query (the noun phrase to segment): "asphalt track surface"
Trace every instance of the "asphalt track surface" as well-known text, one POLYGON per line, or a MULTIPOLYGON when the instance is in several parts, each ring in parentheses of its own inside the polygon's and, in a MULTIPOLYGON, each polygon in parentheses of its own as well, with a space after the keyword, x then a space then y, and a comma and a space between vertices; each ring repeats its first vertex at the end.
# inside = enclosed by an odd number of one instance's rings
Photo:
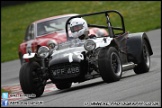
MULTIPOLYGON (((107 83, 103 82, 102 78, 98 78, 80 83, 76 83, 69 89, 63 90, 53 89, 49 91, 44 93, 41 97, 33 99, 26 98, 19 101, 20 102, 28 103, 32 102, 39 103, 37 104, 32 104, 32 106, 39 107, 43 107, 47 106, 52 107, 79 107, 104 106, 109 107, 116 106, 120 106, 120 105, 125 107, 132 106, 140 107, 141 106, 146 106, 150 107, 151 106, 155 107, 157 106, 161 106, 161 29, 151 31, 147 32, 147 34, 150 40, 154 54, 151 57, 151 67, 150 72, 144 74, 138 75, 135 74, 133 70, 126 71, 123 75, 120 81, 115 82, 111 83, 107 83), (40 105, 39 102, 43 102, 40 105)), ((20 68, 20 64, 19 60, 15 60, 9 62, 1 63, 1 87, 7 86, 18 85, 19 85, 19 76, 18 78, 20 68)), ((28 106, 24 104, 20 106, 28 106)), ((55 86, 51 86, 51 88, 53 87, 55 86)), ((50 84, 53 85, 55 84, 50 84)))

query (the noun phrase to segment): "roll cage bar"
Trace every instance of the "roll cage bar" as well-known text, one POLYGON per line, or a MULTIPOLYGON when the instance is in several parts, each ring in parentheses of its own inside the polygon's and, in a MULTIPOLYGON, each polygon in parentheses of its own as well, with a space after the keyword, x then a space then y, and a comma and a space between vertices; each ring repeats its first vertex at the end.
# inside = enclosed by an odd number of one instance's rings
POLYGON ((82 14, 70 17, 67 21, 65 27, 67 38, 69 38, 68 28, 68 24, 70 24, 70 22, 69 21, 74 18, 82 17, 95 15, 100 14, 105 14, 105 17, 107 21, 107 26, 103 25, 100 25, 88 24, 88 27, 93 27, 104 28, 108 29, 109 35, 111 38, 114 38, 115 34, 114 35, 114 30, 121 30, 123 34, 124 32, 125 34, 125 28, 123 16, 117 11, 115 10, 106 10, 108 11, 94 12, 96 13, 82 14), (121 21, 122 27, 113 27, 110 21, 109 14, 110 13, 115 13, 119 15, 121 19, 121 21))

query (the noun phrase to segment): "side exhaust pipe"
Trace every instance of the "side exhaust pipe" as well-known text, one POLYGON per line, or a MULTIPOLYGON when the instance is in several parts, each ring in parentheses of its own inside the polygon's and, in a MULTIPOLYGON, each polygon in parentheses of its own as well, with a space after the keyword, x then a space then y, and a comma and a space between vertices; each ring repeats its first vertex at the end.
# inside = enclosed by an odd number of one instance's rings
POLYGON ((123 64, 122 67, 123 71, 126 71, 132 69, 136 66, 138 65, 133 63, 134 62, 130 62, 126 64, 123 64))

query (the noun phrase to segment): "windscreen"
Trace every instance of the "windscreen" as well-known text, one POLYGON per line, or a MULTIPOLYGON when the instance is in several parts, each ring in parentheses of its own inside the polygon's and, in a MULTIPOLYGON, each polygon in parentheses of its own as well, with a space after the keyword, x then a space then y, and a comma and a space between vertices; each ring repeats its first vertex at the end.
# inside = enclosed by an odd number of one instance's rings
POLYGON ((62 17, 64 18, 55 19, 43 22, 37 24, 37 36, 39 36, 51 33, 63 30, 65 30, 65 26, 66 22, 69 17, 62 17))
POLYGON ((75 39, 69 40, 63 43, 58 44, 58 46, 57 50, 59 50, 63 49, 77 47, 75 48, 79 47, 84 46, 84 44, 86 40, 81 40, 77 38, 75 39))

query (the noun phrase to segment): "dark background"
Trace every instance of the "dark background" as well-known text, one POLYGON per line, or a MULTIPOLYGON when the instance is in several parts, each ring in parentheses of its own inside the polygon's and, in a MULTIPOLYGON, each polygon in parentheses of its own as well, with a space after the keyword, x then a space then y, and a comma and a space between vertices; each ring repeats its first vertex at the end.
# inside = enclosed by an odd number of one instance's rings
MULTIPOLYGON (((11 6, 11 5, 19 5, 19 4, 31 3, 31 2, 36 2, 36 1, 1 1, 1 7, 5 7, 5 6, 11 6)), ((38 2, 38 1, 37 2, 38 2)))

